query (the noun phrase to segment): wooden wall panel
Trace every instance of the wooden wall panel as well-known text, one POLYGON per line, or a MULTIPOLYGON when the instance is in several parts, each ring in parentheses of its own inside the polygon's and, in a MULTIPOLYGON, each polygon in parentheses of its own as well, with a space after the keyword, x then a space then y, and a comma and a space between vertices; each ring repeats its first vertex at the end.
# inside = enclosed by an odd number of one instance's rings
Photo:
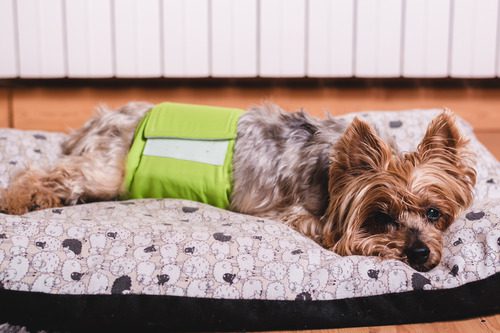
POLYGON ((500 128, 498 131, 492 132, 477 132, 475 133, 480 142, 484 144, 495 157, 500 161, 500 128))
POLYGON ((9 127, 9 90, 7 89, 0 89, 0 127, 9 127))
POLYGON ((30 88, 15 90, 13 103, 14 107, 14 127, 22 129, 40 129, 54 131, 63 131, 81 126, 86 119, 91 116, 96 106, 100 104, 104 104, 112 108, 118 107, 131 101, 148 101, 154 103, 165 101, 173 101, 189 103, 206 104, 225 106, 246 107, 254 102, 258 102, 259 94, 243 94, 235 92, 234 89, 194 89, 190 88, 158 89, 133 88, 113 89, 78 88, 74 89, 58 89, 30 88))
POLYGON ((78 127, 92 113, 92 109, 99 103, 104 103, 112 107, 116 107, 128 102, 136 100, 153 102, 172 101, 246 108, 252 105, 261 103, 267 100, 277 103, 283 107, 292 110, 303 108, 321 117, 327 111, 336 114, 366 110, 393 110, 448 107, 467 120, 479 131, 495 131, 500 129, 500 92, 496 89, 484 89, 466 88, 462 89, 398 88, 292 88, 275 87, 267 88, 242 88, 224 87, 216 88, 192 87, 154 88, 18 88, 13 91, 14 127, 26 129, 64 130, 70 127, 78 127))
MULTIPOLYGON (((97 105, 104 104, 112 108, 116 108, 130 101, 148 101, 154 103, 169 101, 245 108, 268 101, 276 103, 290 111, 302 108, 321 118, 327 112, 337 115, 356 111, 418 109, 448 107, 472 124, 478 136, 499 159, 500 157, 500 94, 497 89, 477 89, 473 88, 441 89, 419 88, 406 89, 402 88, 298 88, 285 87, 255 88, 214 87, 128 88, 16 88, 13 93, 13 127, 23 129, 37 129, 53 131, 67 131, 81 126, 92 114, 97 105)), ((4 105, 0 111, 0 124, 8 125, 7 111, 7 93, 0 90, 0 105, 4 105)))

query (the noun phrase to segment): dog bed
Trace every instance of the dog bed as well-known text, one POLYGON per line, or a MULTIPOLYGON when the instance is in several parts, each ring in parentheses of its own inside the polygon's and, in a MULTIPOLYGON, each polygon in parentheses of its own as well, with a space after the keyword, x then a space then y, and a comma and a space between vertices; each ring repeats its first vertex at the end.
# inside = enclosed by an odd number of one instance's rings
MULTIPOLYGON (((417 272, 402 262, 361 256, 340 257, 278 222, 234 213, 194 202, 170 199, 103 202, 32 212, 19 217, 0 214, 0 321, 33 329, 98 331, 117 330, 153 330, 196 331, 301 329, 392 324, 456 319, 496 313, 500 310, 500 164, 475 138, 470 127, 459 118, 459 125, 470 138, 472 147, 477 156, 478 178, 473 205, 446 232, 442 263, 427 273, 417 272)), ((8 178, 27 165, 47 165, 53 163, 60 152, 59 145, 65 134, 2 129, 0 133, 0 187, 8 186, 8 178)), ((401 112, 369 112, 356 114, 374 124, 381 135, 392 139, 401 151, 413 150, 423 135, 428 123, 440 110, 414 110, 401 112)), ((350 114, 343 117, 348 122, 356 115, 350 114)))

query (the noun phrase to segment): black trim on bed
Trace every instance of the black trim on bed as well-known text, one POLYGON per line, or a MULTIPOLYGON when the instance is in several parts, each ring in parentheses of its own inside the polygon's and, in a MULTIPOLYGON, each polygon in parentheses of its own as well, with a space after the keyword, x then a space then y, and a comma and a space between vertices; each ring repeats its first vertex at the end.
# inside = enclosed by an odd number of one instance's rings
POLYGON ((230 300, 148 295, 63 295, 16 291, 0 289, 0 321, 33 329, 94 332, 99 331, 219 331, 309 329, 397 324, 453 320, 500 313, 500 272, 485 279, 451 289, 425 291, 421 290, 408 292, 356 298, 326 301, 279 301, 257 300, 230 300))

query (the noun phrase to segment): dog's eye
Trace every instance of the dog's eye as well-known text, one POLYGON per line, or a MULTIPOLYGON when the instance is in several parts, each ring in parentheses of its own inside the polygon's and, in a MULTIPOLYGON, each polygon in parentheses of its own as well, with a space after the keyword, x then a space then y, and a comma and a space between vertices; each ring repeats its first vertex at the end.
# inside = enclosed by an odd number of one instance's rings
POLYGON ((374 234, 386 233, 390 230, 398 228, 398 224, 392 216, 386 213, 380 212, 373 212, 365 222, 364 222, 362 227, 367 233, 374 234))
POLYGON ((393 217, 388 214, 380 212, 379 212, 375 214, 374 219, 379 223, 385 225, 395 225, 396 223, 393 217))
POLYGON ((432 222, 436 222, 441 216, 441 214, 439 210, 435 208, 429 208, 426 213, 426 216, 428 220, 432 222))

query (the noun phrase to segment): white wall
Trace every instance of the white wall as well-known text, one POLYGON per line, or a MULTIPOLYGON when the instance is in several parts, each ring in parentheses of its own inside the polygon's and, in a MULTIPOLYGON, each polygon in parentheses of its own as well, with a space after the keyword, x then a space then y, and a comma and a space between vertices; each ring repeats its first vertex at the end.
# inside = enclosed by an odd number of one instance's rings
POLYGON ((112 77, 125 78, 150 77, 417 77, 493 78, 500 75, 499 30, 499 0, 135 0, 0 0, 0 78, 91 78, 112 77))

